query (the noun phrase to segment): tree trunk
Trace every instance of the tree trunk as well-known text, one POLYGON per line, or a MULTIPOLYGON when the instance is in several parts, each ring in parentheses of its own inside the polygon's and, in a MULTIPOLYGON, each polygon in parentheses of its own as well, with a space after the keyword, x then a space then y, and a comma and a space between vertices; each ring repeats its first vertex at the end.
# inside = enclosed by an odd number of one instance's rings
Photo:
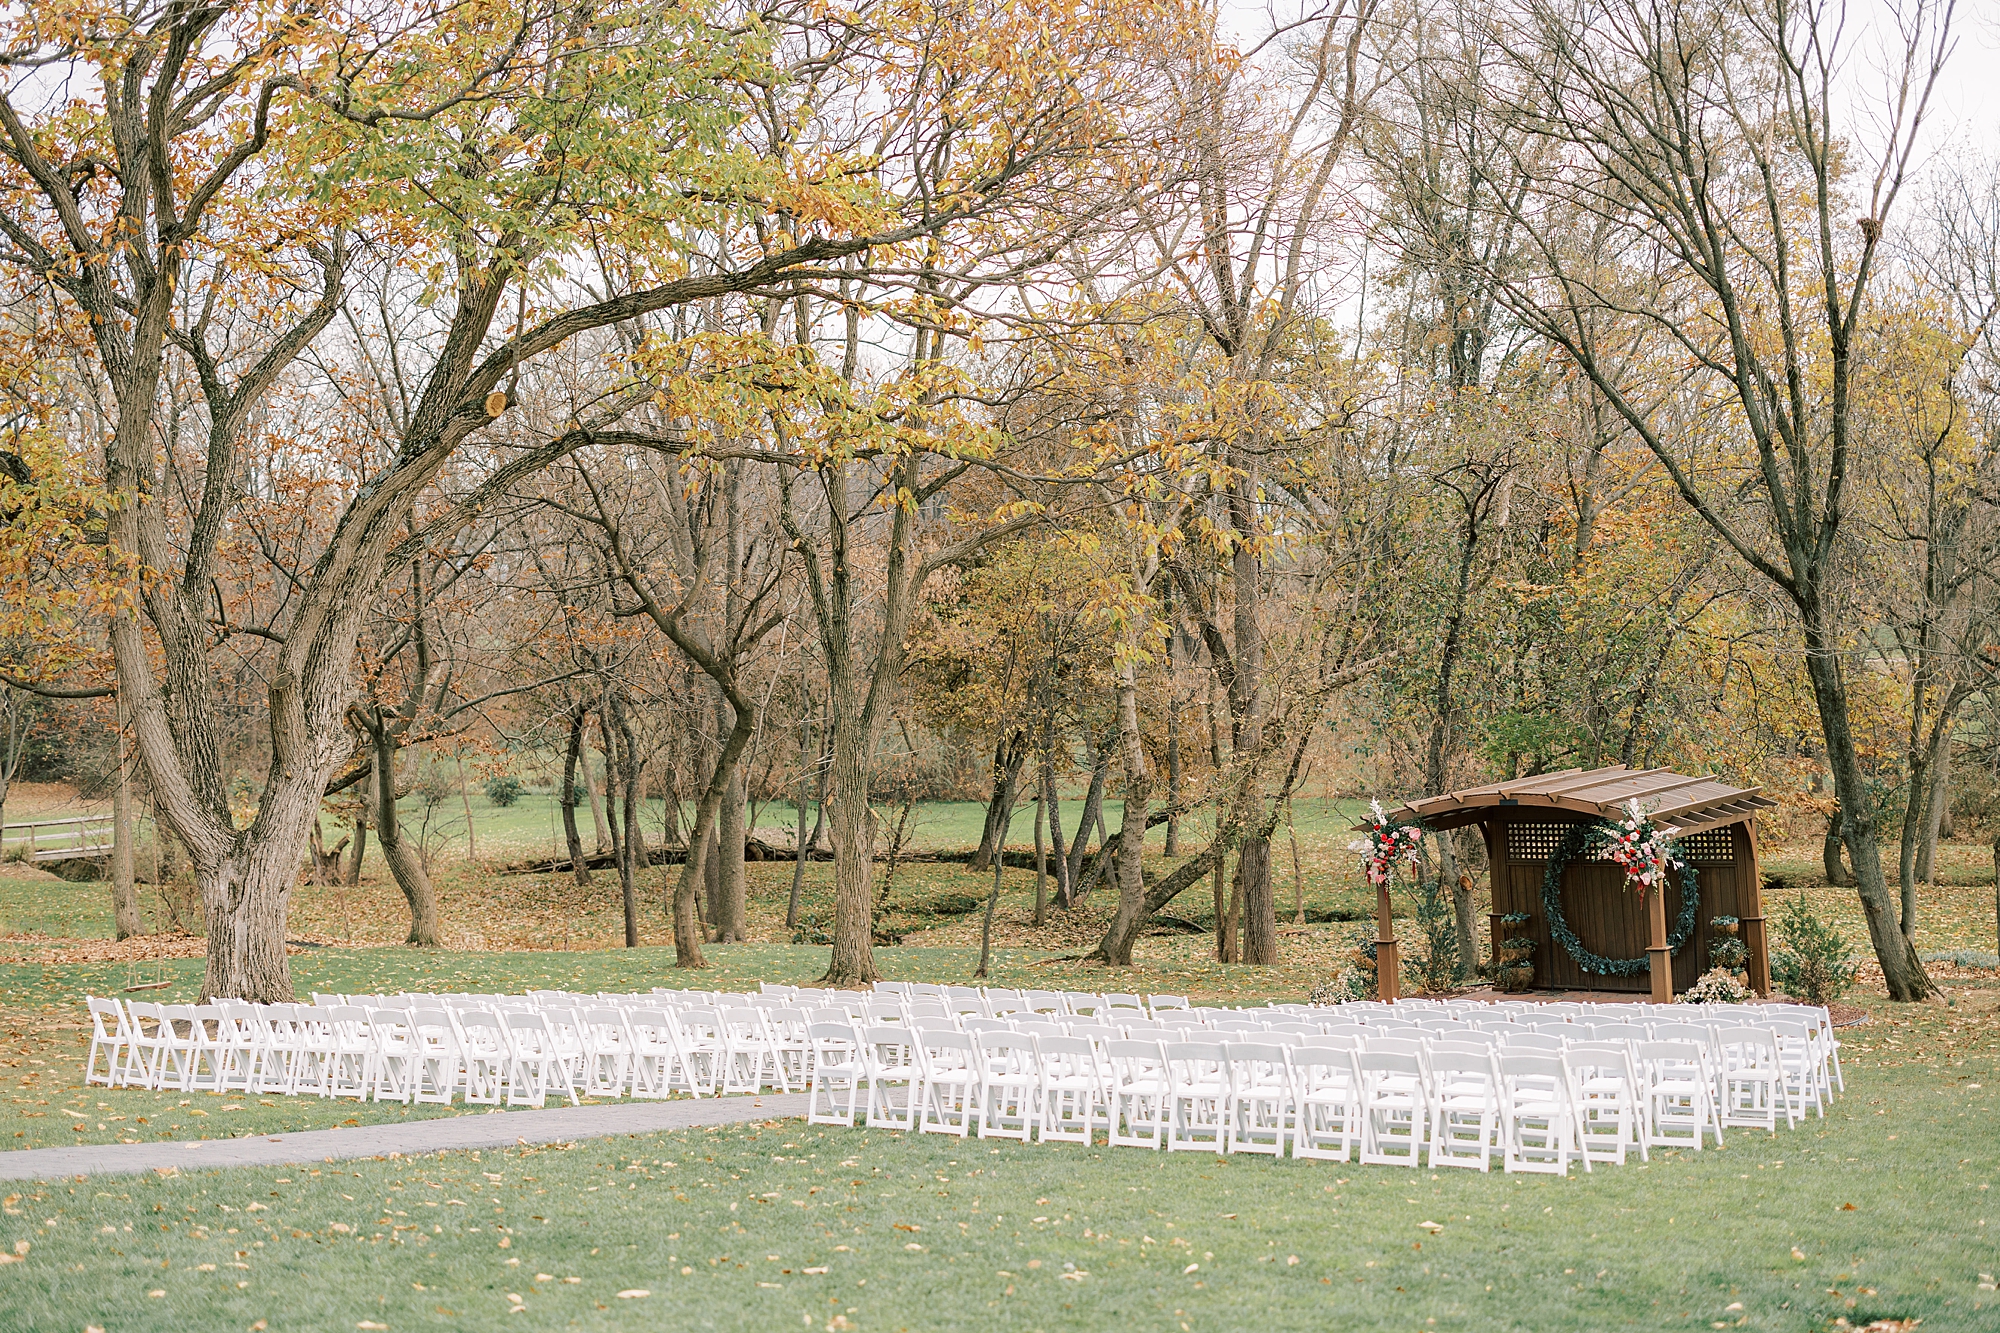
POLYGON ((824 818, 823 790, 818 801, 813 802, 816 812, 811 835, 807 835, 806 808, 813 794, 808 788, 808 776, 817 771, 823 788, 825 764, 817 764, 811 770, 804 766, 810 743, 809 729, 800 746, 801 764, 798 799, 795 865, 789 895, 786 926, 789 931, 799 928, 803 878, 811 849, 817 843, 824 818))
POLYGON ((1169 859, 1179 855, 1179 815, 1182 780, 1182 761, 1179 742, 1179 718, 1180 706, 1175 645, 1179 638, 1177 630, 1170 629, 1167 658, 1168 670, 1168 710, 1166 728, 1166 798, 1169 815, 1166 828, 1164 853, 1169 859))
POLYGON ((1065 868, 1065 876, 1069 897, 1068 906, 1073 908, 1081 904, 1090 889, 1082 874, 1093 827, 1101 827, 1103 794, 1112 760, 1111 752, 1096 748, 1095 739, 1087 736, 1086 742, 1092 764, 1092 773, 1086 796, 1084 809, 1077 825, 1076 835, 1069 848, 1065 868))
MULTIPOLYGON (((306 818, 316 805, 315 793, 301 785, 282 811, 286 822, 300 825, 300 837, 243 838, 221 861, 195 860, 194 875, 203 905, 204 928, 210 946, 201 994, 204 1002, 222 998, 244 1000, 253 1003, 286 1003, 293 999, 284 942, 290 894, 297 880, 306 818)), ((267 802, 261 814, 272 812, 274 804, 267 802)))
POLYGON ((1807 672, 1813 686, 1826 748, 1843 816, 1844 837, 1853 865, 1857 891, 1890 999, 1904 1003, 1929 999, 1937 993, 1912 942, 1898 927, 1897 904, 1885 881, 1866 785, 1850 727, 1850 711, 1836 645, 1814 617, 1809 615, 1804 622, 1807 672))
POLYGON ((1055 904, 1058 910, 1069 910, 1072 906, 1068 866, 1060 819, 1060 799, 1055 789, 1052 758, 1045 770, 1044 778, 1052 861, 1055 879, 1055 904))
POLYGON ((438 913, 435 894, 418 848, 404 838, 395 799, 396 743, 385 728, 378 728, 372 738, 370 796, 378 841, 386 865, 406 899, 412 921, 405 943, 421 947, 437 947, 439 943, 438 913))
MULTIPOLYGON (((601 855, 608 851, 616 851, 616 835, 607 818, 606 804, 599 778, 590 761, 590 753, 586 747, 580 759, 584 780, 584 788, 592 811, 596 840, 596 853, 601 855)), ((607 768, 603 778, 608 781, 610 775, 607 768)))
POLYGON ((834 942, 829 967, 820 985, 855 987, 869 985, 880 978, 872 959, 873 868, 873 816, 868 804, 869 778, 866 757, 869 739, 856 716, 837 725, 829 776, 830 827, 835 859, 835 895, 834 942))
POLYGON ((1243 915, 1242 944, 1242 961, 1248 964, 1274 965, 1278 962, 1275 905, 1271 876, 1269 839, 1263 837, 1245 838, 1239 853, 1238 874, 1243 915))
POLYGON ((1019 777, 1031 747, 1024 729, 1004 733, 997 744, 993 764, 993 784, 984 818, 981 840, 967 868, 972 872, 982 872, 990 867, 994 857, 1000 853, 1005 834, 999 826, 1006 812, 1011 812, 1018 798, 1019 777))
POLYGON ((1046 790, 1039 781, 1037 785, 1034 833, 1036 880, 1034 904, 1033 925, 1039 928, 1046 924, 1047 886, 1046 805, 1046 790))
POLYGON ((572 712, 569 740, 566 750, 559 801, 567 851, 573 876, 578 886, 588 886, 591 882, 590 872, 584 860, 581 839, 576 817, 576 802, 577 772, 584 739, 587 710, 579 707, 572 712))
POLYGON ((719 942, 741 943, 747 936, 747 897, 745 871, 746 830, 745 825, 746 776, 740 761, 729 764, 727 782, 718 821, 718 914, 714 922, 719 942))
POLYGON ((621 884, 628 947, 639 947, 638 873, 649 864, 641 812, 642 779, 636 753, 636 742, 621 706, 618 710, 626 768, 621 783, 625 830, 625 844, 620 862, 621 884))
POLYGON ((1126 775, 1116 870, 1118 903, 1101 952, 1105 962, 1114 967, 1131 967, 1133 949, 1144 921, 1145 897, 1143 854, 1149 811, 1151 777, 1146 762, 1137 704, 1136 663, 1128 656, 1120 663, 1117 695, 1120 757, 1126 775))
POLYGON ((624 947, 637 948, 636 888, 632 881, 632 862, 628 854, 631 831, 629 820, 620 814, 620 803, 625 776, 618 758, 617 744, 612 734, 611 714, 616 708, 615 698, 599 711, 599 724, 604 756, 604 804, 611 841, 613 864, 620 878, 624 947))
POLYGON ((346 871, 345 882, 347 887, 358 887, 368 840, 369 823, 365 815, 356 817, 353 852, 346 871))
POLYGON ((1460 869, 1455 839, 1457 830, 1448 830, 1436 836, 1439 852, 1439 872, 1438 890, 1448 895, 1454 915, 1454 932, 1458 940, 1458 963, 1454 979, 1463 978, 1477 963, 1477 937, 1471 877, 1460 869))
POLYGON ((1949 797, 1949 741, 1948 737, 1931 763, 1932 781, 1922 839, 1919 846, 1916 870, 1917 879, 1927 884, 1934 882, 1936 851, 1940 838, 1947 835, 1947 824, 1949 797))
POLYGON ((143 933, 136 888, 133 841, 134 823, 130 778, 130 764, 121 717, 118 745, 118 770, 114 790, 112 871, 111 881, 116 939, 123 940, 143 933))
POLYGON ((1845 847, 1842 837, 1842 815, 1837 807, 1829 817, 1822 848, 1823 874, 1831 887, 1853 887, 1856 881, 1845 860, 1845 847))
POLYGON ((1226 888, 1226 857, 1219 856, 1213 859, 1210 870, 1215 928, 1215 947, 1217 960, 1224 963, 1235 962, 1234 929, 1226 888))
POLYGON ((478 858, 474 818, 470 803, 461 754, 455 754, 455 765, 460 790, 462 810, 466 823, 466 830, 468 842, 468 859, 476 862, 478 858))

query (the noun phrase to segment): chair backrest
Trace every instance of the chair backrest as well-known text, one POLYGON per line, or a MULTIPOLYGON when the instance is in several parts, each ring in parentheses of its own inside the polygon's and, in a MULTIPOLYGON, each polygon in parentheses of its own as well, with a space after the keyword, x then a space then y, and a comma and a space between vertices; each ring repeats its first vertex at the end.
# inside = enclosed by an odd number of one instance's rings
POLYGON ((1021 992, 1025 1006, 1036 1011, 1060 1015, 1068 1012, 1067 1004, 1062 994, 1058 992, 1043 990, 1025 990, 1021 992))
POLYGON ((1699 1075, 1707 1063, 1705 1044, 1681 1040, 1653 1040, 1635 1044, 1634 1058, 1654 1072, 1670 1072, 1676 1069, 1683 1069, 1699 1075))
POLYGON ((1434 1064, 1440 1057, 1464 1055, 1484 1060, 1489 1058, 1495 1046, 1491 1041, 1481 1041, 1463 1037, 1432 1041, 1427 1050, 1434 1064))
POLYGON ((1309 1081, 1320 1081, 1332 1073, 1344 1078, 1353 1072, 1353 1051, 1349 1049, 1338 1049, 1324 1045, 1302 1045, 1290 1051, 1290 1062, 1300 1077, 1309 1081))
POLYGON ((87 1007, 92 1020, 94 1037, 101 1040, 110 1040, 117 1036, 123 1036, 130 1033, 124 1010, 116 1001, 94 997, 87 997, 87 1007), (103 1021, 108 1017, 112 1020, 112 1028, 107 1033, 103 1021))
POLYGON ((1494 1075, 1494 1060, 1490 1051, 1444 1049, 1434 1046, 1428 1056, 1433 1075, 1451 1075, 1461 1079, 1468 1077, 1481 1077, 1491 1080, 1494 1075))
POLYGON ((1420 1075, 1422 1071, 1420 1058, 1417 1053, 1402 1050, 1382 1049, 1371 1043, 1354 1053, 1354 1064, 1357 1071, 1363 1074, 1384 1073, 1411 1075, 1420 1075))
POLYGON ((1151 995, 1146 998, 1148 1007, 1155 1012, 1165 1009, 1187 1010, 1189 1006, 1186 996, 1164 995, 1151 995))
POLYGON ((1495 1057, 1502 1080, 1528 1079, 1539 1080, 1553 1080, 1566 1086, 1567 1071, 1561 1055, 1516 1051, 1503 1048, 1495 1057))
POLYGON ((1001 1068, 1024 1072, 1033 1070, 1037 1063, 1037 1038, 1009 1030, 988 1030, 969 1035, 968 1040, 974 1043, 981 1058, 989 1068, 1001 1068))
POLYGON ((1160 1043, 1122 1038, 1109 1041, 1105 1044, 1105 1057, 1111 1064, 1115 1077, 1123 1083, 1139 1077, 1156 1077, 1162 1075, 1164 1068, 1163 1048, 1160 1043))
POLYGON ((1417 1058, 1425 1047, 1419 1037, 1394 1035, 1390 1036, 1376 1035, 1371 1032, 1359 1040, 1360 1048, 1367 1051, 1389 1052, 1417 1058))
POLYGON ((1501 1039, 1499 1048, 1504 1052, 1559 1054, 1564 1047, 1564 1039, 1557 1035, 1523 1031, 1506 1033, 1501 1039))
POLYGON ((1013 1032, 1016 1026, 1007 1019, 968 1017, 961 1021, 960 1030, 969 1033, 1004 1032, 1013 1032))
POLYGON ((951 1012, 943 1001, 930 999, 913 999, 908 1002, 904 1011, 910 1019, 923 1018, 948 1018, 951 1012))
POLYGON ((824 1044, 839 1048, 851 1048, 857 1044, 853 1028, 845 1022, 813 1022, 807 1026, 807 1037, 817 1046, 824 1044))
POLYGON ((913 1044, 919 1036, 908 1027, 884 1024, 867 1027, 863 1041, 877 1061, 900 1065, 913 1065, 916 1058, 913 1044))

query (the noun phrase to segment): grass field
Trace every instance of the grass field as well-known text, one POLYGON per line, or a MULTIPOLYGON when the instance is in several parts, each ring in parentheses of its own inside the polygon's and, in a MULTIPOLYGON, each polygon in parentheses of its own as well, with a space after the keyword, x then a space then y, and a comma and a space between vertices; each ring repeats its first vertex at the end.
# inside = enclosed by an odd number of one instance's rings
MULTIPOLYGON (((1921 1318, 1923 1331, 2000 1328, 1994 1185, 2000 1182, 2000 974, 1943 966, 1948 1005, 1891 1007, 1863 982, 1868 1024, 1842 1032, 1848 1089, 1826 1118, 1771 1137, 1738 1131, 1724 1151, 1672 1155, 1564 1180, 988 1143, 763 1124, 507 1152, 12 1186, 0 1214, 0 1252, 26 1251, 0 1269, 0 1328, 317 1330, 358 1328, 1077 1329, 1818 1329, 1921 1318)), ((106 888, 0 866, 0 1022, 7 1034, 0 1143, 16 1147, 257 1134, 459 1112, 441 1108, 83 1088, 84 995, 164 980, 147 998, 194 999, 202 970, 199 940, 111 941, 106 888)), ((401 896, 372 872, 356 889, 301 887, 294 900, 292 960, 297 990, 624 988, 678 983, 660 904, 663 872, 646 877, 645 948, 619 950, 616 879, 496 874, 480 862, 438 857, 447 950, 403 948, 401 896)), ((1096 908, 1032 926, 1032 872, 1004 873, 992 983, 1176 993, 1229 1002, 1299 997, 1333 969, 1356 924, 1286 925, 1279 967, 1222 966, 1201 934, 1149 935, 1133 973, 1113 976, 1075 960, 1103 926, 1096 908)), ((966 981, 977 957, 978 915, 962 909, 992 882, 948 862, 900 866, 882 920, 904 943, 875 954, 889 978, 966 981)), ((826 949, 785 941, 789 863, 751 865, 753 944, 708 947, 707 986, 815 979, 826 949)), ((1312 918, 1358 915, 1370 898, 1343 854, 1340 812, 1300 815, 1297 870, 1283 841, 1275 863, 1287 919, 1296 896, 1312 918)), ((1945 848, 1938 886, 1924 893, 1921 948, 1993 948, 1991 854, 1970 845, 1945 848)), ((1820 885, 1811 847, 1773 849, 1764 866, 1861 942, 1853 894, 1820 885)), ((809 921, 830 910, 830 866, 810 865, 802 903, 809 921)), ((977 806, 938 811, 940 844, 976 836, 977 806)), ((1199 925, 1212 913, 1205 885, 1170 910, 1199 925)))

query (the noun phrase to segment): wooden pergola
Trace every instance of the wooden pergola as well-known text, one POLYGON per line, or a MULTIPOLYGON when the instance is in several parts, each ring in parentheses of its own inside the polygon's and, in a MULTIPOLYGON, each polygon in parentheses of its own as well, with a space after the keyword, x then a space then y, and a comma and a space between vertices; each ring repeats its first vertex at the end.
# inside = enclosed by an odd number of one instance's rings
MULTIPOLYGON (((1488 924, 1496 957, 1504 915, 1524 912, 1534 919, 1519 932, 1535 940, 1539 988, 1566 990, 1648 990, 1655 1002, 1669 1002, 1705 970, 1715 916, 1733 916, 1739 919, 1749 985, 1761 994, 1771 989, 1754 820, 1758 812, 1777 805, 1757 789, 1656 769, 1635 770, 1620 765, 1589 770, 1571 769, 1425 797, 1388 813, 1392 823, 1417 823, 1433 833, 1476 824, 1483 834, 1491 868, 1492 906, 1488 924), (1670 951, 1667 920, 1682 907, 1680 885, 1645 895, 1643 907, 1615 864, 1579 857, 1564 869, 1560 891, 1563 914, 1587 947, 1608 958, 1647 956, 1648 968, 1642 977, 1586 973, 1554 940, 1541 899, 1547 864, 1564 835, 1577 824, 1621 819, 1633 800, 1652 820, 1679 829, 1679 846, 1695 877, 1699 899, 1695 934, 1676 955, 1670 951)), ((1397 998, 1399 977, 1388 886, 1378 888, 1378 986, 1382 999, 1397 998)))

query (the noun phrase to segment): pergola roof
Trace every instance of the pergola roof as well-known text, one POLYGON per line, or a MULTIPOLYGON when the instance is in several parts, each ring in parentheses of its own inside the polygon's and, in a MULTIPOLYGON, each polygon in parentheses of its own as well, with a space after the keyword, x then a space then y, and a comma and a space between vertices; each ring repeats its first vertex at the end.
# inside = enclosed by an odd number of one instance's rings
POLYGON ((1627 803, 1636 799, 1641 810, 1653 819, 1689 833, 1741 823, 1778 804, 1755 787, 1736 787, 1709 776, 1695 777, 1660 769, 1633 769, 1620 765, 1589 770, 1571 769, 1425 797, 1390 812, 1391 822, 1418 822, 1436 831, 1544 811, 1610 820, 1624 817, 1627 803))

